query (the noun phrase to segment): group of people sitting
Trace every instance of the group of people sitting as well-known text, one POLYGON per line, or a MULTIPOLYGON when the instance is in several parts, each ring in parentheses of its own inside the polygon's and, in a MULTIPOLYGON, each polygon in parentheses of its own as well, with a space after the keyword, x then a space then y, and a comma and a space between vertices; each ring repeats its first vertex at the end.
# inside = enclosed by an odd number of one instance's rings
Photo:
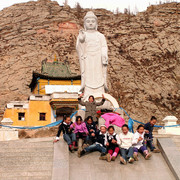
MULTIPOLYGON (((146 160, 150 159, 151 154, 148 150, 148 146, 152 152, 160 152, 159 149, 155 148, 153 141, 153 128, 157 121, 156 117, 152 116, 150 122, 144 125, 139 125, 136 132, 134 134, 130 132, 127 124, 124 124, 121 128, 121 134, 116 134, 114 126, 105 127, 105 125, 101 125, 99 130, 97 126, 97 121, 94 121, 92 116, 89 113, 84 122, 81 116, 77 116, 75 123, 72 122, 70 117, 66 116, 62 123, 60 124, 58 132, 54 142, 57 142, 62 131, 63 133, 63 138, 67 143, 69 147, 70 152, 78 151, 78 157, 80 157, 91 152, 98 151, 101 153, 99 159, 103 160, 107 160, 107 162, 115 161, 116 157, 120 154, 120 163, 125 164, 129 163, 133 163, 134 161, 138 161, 138 152, 141 152, 146 160), (78 143, 80 140, 84 142, 79 147, 78 143)), ((91 96, 92 102, 82 103, 80 104, 91 106, 91 103, 96 109, 96 104, 94 101, 94 97, 91 96)), ((105 100, 103 96, 103 100, 98 105, 103 104, 105 100)))

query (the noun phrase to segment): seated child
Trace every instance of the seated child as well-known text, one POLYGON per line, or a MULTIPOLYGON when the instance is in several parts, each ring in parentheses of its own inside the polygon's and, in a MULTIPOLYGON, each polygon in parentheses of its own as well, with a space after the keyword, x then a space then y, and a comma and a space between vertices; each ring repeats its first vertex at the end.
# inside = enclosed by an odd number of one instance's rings
POLYGON ((115 132, 115 130, 113 126, 109 126, 108 129, 107 135, 105 139, 105 143, 107 148, 108 153, 107 156, 107 160, 109 163, 112 159, 113 162, 116 158, 118 154, 120 149, 119 148, 120 141, 119 137, 115 132))
POLYGON ((150 158, 151 156, 151 155, 148 151, 146 147, 146 146, 143 145, 145 130, 144 132, 144 127, 143 125, 139 125, 137 128, 137 130, 133 137, 133 141, 132 142, 134 149, 134 158, 137 162, 138 160, 138 152, 139 152, 143 153, 146 160, 150 158))
POLYGON ((88 144, 92 144, 95 143, 96 133, 97 129, 96 124, 93 120, 92 116, 88 116, 86 120, 86 126, 88 130, 89 135, 87 136, 86 141, 88 144))
POLYGON ((84 142, 87 136, 88 132, 85 122, 83 121, 81 116, 77 116, 76 118, 76 122, 72 124, 71 124, 70 128, 73 128, 74 130, 75 135, 76 133, 76 138, 78 142, 78 153, 80 152, 83 144, 83 140, 84 142))
POLYGON ((146 146, 150 148, 151 151, 155 153, 159 153, 160 151, 159 149, 155 148, 154 144, 153 143, 153 136, 152 131, 153 133, 153 128, 157 121, 157 118, 154 116, 152 116, 150 122, 149 122, 144 125, 145 131, 146 129, 145 134, 145 138, 146 146))
POLYGON ((99 159, 106 159, 106 148, 105 143, 106 131, 106 127, 105 125, 101 125, 100 129, 101 130, 97 132, 96 135, 96 142, 88 147, 85 148, 80 152, 79 157, 80 157, 86 153, 87 152, 97 151, 101 152, 101 155, 99 159))
POLYGON ((129 133, 129 129, 128 125, 124 124, 122 127, 122 134, 121 132, 119 136, 120 140, 120 153, 121 151, 120 162, 123 164, 127 164, 127 160, 129 163, 133 163, 134 161, 133 155, 134 151, 132 145, 133 135, 130 131, 129 133))
POLYGON ((63 137, 65 141, 66 141, 69 146, 69 150, 72 152, 77 149, 76 144, 76 136, 73 132, 73 130, 70 126, 74 123, 72 123, 70 117, 68 116, 67 115, 61 124, 60 124, 58 132, 55 140, 53 141, 55 142, 59 141, 59 137, 62 131, 63 131, 63 137))
POLYGON ((76 139, 82 138, 81 139, 85 140, 88 133, 88 132, 85 122, 84 123, 81 116, 77 116, 76 118, 76 122, 72 124, 71 124, 70 128, 73 128, 74 130, 75 135, 76 133, 76 139))

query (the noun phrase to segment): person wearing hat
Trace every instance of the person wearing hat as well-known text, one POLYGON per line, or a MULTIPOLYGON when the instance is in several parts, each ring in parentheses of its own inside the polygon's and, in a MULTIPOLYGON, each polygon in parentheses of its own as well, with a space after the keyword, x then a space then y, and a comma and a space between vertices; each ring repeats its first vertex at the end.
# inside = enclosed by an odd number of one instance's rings
POLYGON ((101 125, 100 128, 100 129, 96 134, 96 142, 93 144, 85 148, 79 153, 79 157, 83 156, 84 154, 95 151, 99 151, 101 154, 100 158, 98 159, 105 160, 106 160, 106 150, 107 152, 105 144, 106 133, 107 129, 105 125, 101 125))

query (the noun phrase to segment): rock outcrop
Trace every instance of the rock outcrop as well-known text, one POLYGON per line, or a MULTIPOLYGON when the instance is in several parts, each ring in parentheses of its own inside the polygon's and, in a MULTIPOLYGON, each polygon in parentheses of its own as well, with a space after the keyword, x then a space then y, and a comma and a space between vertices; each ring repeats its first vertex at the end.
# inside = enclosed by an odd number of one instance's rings
MULTIPOLYGON (((102 9, 97 9, 93 10, 98 17, 99 23, 98 29, 106 36, 109 49, 108 82, 110 93, 118 100, 121 107, 125 108, 132 118, 147 122, 153 114, 160 120, 167 115, 174 115, 180 119, 180 20, 180 3, 168 3, 155 6, 150 6, 145 12, 141 12, 136 15, 132 15, 128 12, 124 14, 113 14, 112 12, 102 9)), ((6 103, 11 100, 26 100, 31 93, 28 85, 30 84, 33 70, 40 71, 41 65, 41 61, 46 58, 53 59, 56 55, 60 61, 68 60, 72 72, 79 73, 79 64, 77 54, 75 48, 77 35, 80 28, 82 28, 83 20, 82 18, 88 9, 74 8, 73 9, 68 6, 59 6, 58 2, 47 0, 40 0, 36 2, 33 1, 25 3, 13 5, 0 11, 0 38, 1 42, 0 47, 0 80, 0 108, 2 112, 6 103)))

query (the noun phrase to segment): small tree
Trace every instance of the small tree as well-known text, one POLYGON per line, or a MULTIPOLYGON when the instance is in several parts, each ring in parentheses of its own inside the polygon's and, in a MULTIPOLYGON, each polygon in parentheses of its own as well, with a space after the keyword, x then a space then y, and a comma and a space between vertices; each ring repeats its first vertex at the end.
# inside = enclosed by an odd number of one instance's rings
POLYGON ((137 6, 135 6, 134 11, 135 15, 136 14, 139 12, 137 6))
POLYGON ((125 8, 124 10, 124 14, 126 14, 126 22, 129 23, 131 18, 131 16, 130 7, 127 8, 129 9, 125 8))
POLYGON ((82 13, 82 6, 81 8, 80 3, 77 2, 75 7, 77 12, 77 17, 80 18, 82 14, 81 11, 82 13))
POLYGON ((119 7, 118 8, 117 6, 116 11, 117 16, 120 12, 119 11, 119 7))
POLYGON ((68 4, 68 0, 65 0, 64 2, 64 6, 67 6, 68 4))
POLYGON ((126 7, 124 10, 124 14, 128 14, 128 9, 126 7))

